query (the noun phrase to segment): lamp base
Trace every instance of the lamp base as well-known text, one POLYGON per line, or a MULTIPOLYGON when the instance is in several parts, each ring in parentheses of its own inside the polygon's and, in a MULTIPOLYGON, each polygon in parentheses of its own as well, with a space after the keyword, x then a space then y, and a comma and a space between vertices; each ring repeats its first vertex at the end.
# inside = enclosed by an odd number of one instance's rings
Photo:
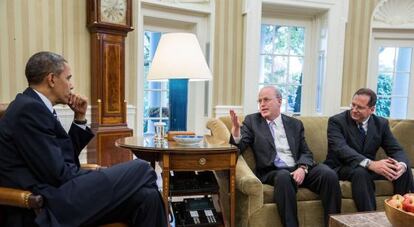
POLYGON ((188 83, 188 79, 169 79, 169 116, 170 120, 169 127, 169 131, 187 131, 187 117, 188 83))

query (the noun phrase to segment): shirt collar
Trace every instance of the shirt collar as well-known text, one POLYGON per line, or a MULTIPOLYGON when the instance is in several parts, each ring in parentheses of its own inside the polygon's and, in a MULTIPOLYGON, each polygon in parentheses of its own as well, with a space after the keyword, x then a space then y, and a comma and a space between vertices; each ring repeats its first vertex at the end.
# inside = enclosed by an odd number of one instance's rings
MULTIPOLYGON (((274 124, 275 122, 275 125, 283 125, 282 118, 282 116, 281 118, 282 114, 279 114, 279 116, 273 120, 274 124)), ((266 119, 268 125, 273 121, 268 120, 269 119, 266 119)))
POLYGON ((366 120, 362 122, 362 126, 365 127, 366 127, 370 118, 370 115, 366 120))
POLYGON ((41 99, 43 102, 47 107, 50 111, 52 114, 53 112, 53 106, 51 102, 46 96, 34 89, 33 89, 41 99))

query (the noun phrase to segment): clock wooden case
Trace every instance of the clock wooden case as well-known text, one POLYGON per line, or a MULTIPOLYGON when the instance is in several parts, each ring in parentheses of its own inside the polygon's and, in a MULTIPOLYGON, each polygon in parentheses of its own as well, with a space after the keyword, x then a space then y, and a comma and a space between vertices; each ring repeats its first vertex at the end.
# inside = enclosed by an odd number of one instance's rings
POLYGON ((125 38, 128 32, 133 30, 132 25, 131 12, 132 0, 87 0, 87 26, 91 34, 91 95, 92 129, 95 134, 94 140, 89 143, 87 157, 89 163, 96 163, 105 166, 109 166, 132 159, 132 154, 127 150, 115 146, 116 139, 123 137, 132 136, 132 130, 127 127, 125 93, 125 38))

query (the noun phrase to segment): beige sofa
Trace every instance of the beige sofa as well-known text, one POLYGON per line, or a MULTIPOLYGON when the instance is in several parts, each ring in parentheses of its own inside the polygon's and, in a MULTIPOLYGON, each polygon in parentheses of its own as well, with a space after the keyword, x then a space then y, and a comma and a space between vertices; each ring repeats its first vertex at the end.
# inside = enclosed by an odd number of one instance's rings
MULTIPOLYGON (((273 201, 273 187, 266 184, 262 184, 252 171, 255 165, 255 161, 251 150, 247 150, 242 156, 239 156, 236 168, 236 225, 242 227, 248 226, 253 227, 281 226, 281 224, 276 205, 273 201)), ((327 151, 327 129, 328 117, 298 117, 304 123, 306 140, 314 156, 315 161, 320 162, 324 162, 327 151)), ((297 193, 298 209, 298 215, 300 226, 323 226, 323 209, 320 201, 318 195, 305 188, 300 188, 297 193)), ((414 120, 390 120, 390 126, 392 131, 397 139, 404 148, 411 162, 414 163, 414 120)), ((206 137, 207 141, 213 143, 224 143, 228 142, 230 134, 231 122, 229 117, 223 117, 216 119, 210 119, 207 123, 207 128, 211 130, 211 135, 206 137)), ((393 194, 393 187, 390 182, 380 180, 375 182, 376 186, 376 190, 377 210, 384 210, 383 201, 393 194)), ((340 182, 342 193, 342 213, 356 212, 356 208, 352 199, 352 195, 350 182, 340 182)), ((378 158, 386 156, 382 150, 381 151, 378 158)), ((241 122, 244 117, 240 117, 241 122)))

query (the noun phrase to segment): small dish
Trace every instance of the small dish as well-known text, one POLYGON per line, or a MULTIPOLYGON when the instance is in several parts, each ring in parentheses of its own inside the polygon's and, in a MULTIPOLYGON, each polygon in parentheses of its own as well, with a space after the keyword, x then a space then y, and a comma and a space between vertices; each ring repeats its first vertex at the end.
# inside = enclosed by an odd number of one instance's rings
POLYGON ((178 136, 174 136, 173 138, 178 144, 183 145, 192 145, 200 143, 203 139, 203 136, 187 135, 176 135, 178 136))

